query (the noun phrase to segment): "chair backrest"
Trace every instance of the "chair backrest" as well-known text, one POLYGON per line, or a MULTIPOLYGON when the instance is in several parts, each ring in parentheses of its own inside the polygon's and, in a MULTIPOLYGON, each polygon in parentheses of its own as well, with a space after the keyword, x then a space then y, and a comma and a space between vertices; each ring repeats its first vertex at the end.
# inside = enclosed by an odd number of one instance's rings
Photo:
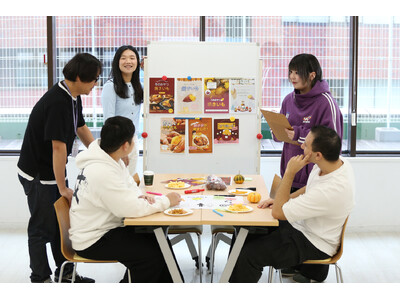
POLYGON ((137 185, 138 187, 140 184, 140 176, 139 178, 138 173, 135 173, 133 176, 133 178, 137 185))
POLYGON ((348 216, 345 221, 343 225, 340 242, 340 244, 339 248, 337 252, 331 259, 331 263, 336 263, 341 257, 343 253, 344 239, 345 231, 347 223, 349 216, 348 216))
POLYGON ((276 176, 274 176, 270 191, 270 198, 274 199, 276 194, 277 188, 278 188, 280 184, 282 179, 276 174, 274 175, 276 176))
POLYGON ((70 207, 67 199, 61 196, 54 204, 55 209, 57 217, 60 232, 61 246, 61 251, 65 258, 72 261, 75 253, 75 251, 73 250, 71 241, 69 237, 70 222, 69 211, 70 207))

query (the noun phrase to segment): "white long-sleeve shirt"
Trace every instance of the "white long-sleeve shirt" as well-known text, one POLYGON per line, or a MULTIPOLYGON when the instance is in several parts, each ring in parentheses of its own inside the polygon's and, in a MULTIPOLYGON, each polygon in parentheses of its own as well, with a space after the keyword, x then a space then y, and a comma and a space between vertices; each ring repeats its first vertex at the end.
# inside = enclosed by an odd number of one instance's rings
POLYGON ((92 245, 111 229, 123 226, 123 221, 124 217, 139 217, 148 215, 165 210, 169 207, 170 203, 168 198, 164 196, 155 196, 156 202, 150 205, 147 200, 138 197, 143 194, 136 184, 122 161, 117 162, 99 147, 100 140, 99 139, 92 142, 88 149, 78 154, 76 158, 77 167, 81 169, 76 182, 75 190, 71 205, 70 214, 70 219, 71 227, 69 232, 72 245, 75 250, 84 250, 92 245))

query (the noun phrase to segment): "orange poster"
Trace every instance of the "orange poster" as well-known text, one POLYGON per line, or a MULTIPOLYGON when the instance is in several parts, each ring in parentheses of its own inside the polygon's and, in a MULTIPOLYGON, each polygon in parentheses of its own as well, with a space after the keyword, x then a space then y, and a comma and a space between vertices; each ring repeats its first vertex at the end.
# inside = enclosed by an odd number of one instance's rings
POLYGON ((185 153, 185 134, 186 120, 184 119, 165 118, 161 118, 160 137, 160 153, 185 153))
POLYGON ((188 132, 189 139, 188 141, 189 153, 212 153, 212 118, 198 118, 194 119, 189 119, 188 132))

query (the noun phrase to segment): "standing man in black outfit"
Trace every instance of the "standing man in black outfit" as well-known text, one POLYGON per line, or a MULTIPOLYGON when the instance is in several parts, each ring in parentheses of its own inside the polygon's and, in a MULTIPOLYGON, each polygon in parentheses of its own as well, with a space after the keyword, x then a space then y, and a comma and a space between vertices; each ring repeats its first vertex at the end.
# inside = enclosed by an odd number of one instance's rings
MULTIPOLYGON (((49 265, 46 249, 46 243, 50 243, 57 269, 53 280, 58 281, 59 268, 65 260, 61 252, 59 230, 53 203, 62 195, 71 202, 73 190, 68 187, 66 175, 67 156, 71 154, 75 156, 78 151, 77 135, 87 148, 94 139, 92 134, 86 125, 82 113, 82 103, 80 95, 88 95, 95 85, 102 70, 101 62, 93 56, 87 53, 81 53, 74 56, 64 67, 63 72, 65 80, 59 82, 43 95, 33 108, 27 126, 18 163, 18 176, 28 200, 29 209, 31 215, 28 226, 28 245, 30 258, 31 282, 52 282, 51 276, 52 272, 49 265)), ((71 282, 72 272, 72 264, 68 264, 62 280, 64 282, 71 282)), ((95 282, 90 278, 77 276, 76 282, 95 282)))

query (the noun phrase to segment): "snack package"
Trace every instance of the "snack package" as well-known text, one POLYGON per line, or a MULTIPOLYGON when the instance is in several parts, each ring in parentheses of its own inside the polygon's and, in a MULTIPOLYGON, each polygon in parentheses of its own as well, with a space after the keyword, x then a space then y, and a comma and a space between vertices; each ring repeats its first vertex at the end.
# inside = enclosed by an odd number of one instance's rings
POLYGON ((226 185, 224 181, 221 178, 214 175, 208 175, 206 179, 206 188, 209 190, 225 190, 227 186, 226 185))

